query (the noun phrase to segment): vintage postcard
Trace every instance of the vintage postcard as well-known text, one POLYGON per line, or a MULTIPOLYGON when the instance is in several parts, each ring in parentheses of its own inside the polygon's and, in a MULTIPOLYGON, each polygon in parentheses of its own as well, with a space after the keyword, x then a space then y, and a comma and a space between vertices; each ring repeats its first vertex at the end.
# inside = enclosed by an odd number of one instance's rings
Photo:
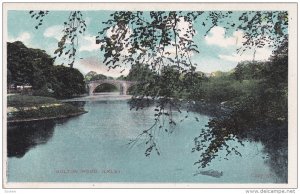
POLYGON ((297 187, 297 3, 3 3, 3 188, 277 188, 292 189, 297 187))

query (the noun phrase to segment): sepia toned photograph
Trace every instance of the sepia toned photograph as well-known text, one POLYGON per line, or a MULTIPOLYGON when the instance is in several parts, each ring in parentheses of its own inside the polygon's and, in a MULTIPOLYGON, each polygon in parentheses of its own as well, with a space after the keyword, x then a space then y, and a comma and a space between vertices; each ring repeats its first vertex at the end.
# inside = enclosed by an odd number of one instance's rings
POLYGON ((297 188, 297 3, 38 3, 3 3, 3 188, 264 188, 268 187, 297 188))

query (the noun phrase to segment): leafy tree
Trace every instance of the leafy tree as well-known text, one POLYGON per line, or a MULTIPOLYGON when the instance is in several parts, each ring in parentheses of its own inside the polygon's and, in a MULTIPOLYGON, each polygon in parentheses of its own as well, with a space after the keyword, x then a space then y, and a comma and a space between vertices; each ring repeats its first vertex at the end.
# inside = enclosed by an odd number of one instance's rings
POLYGON ((271 85, 275 87, 277 86, 278 87, 282 88, 287 87, 288 81, 288 39, 285 39, 279 47, 275 50, 273 55, 272 55, 269 63, 267 63, 262 73, 262 78, 266 79, 266 82, 271 85))
MULTIPOLYGON (((263 67, 261 71, 262 73, 256 85, 248 92, 234 98, 230 103, 230 111, 223 115, 222 117, 214 118, 208 123, 208 128, 202 130, 201 134, 195 139, 195 147, 192 151, 201 151, 200 160, 196 163, 203 167, 208 166, 211 160, 218 156, 219 150, 226 149, 228 154, 233 153, 240 155, 240 153, 234 148, 232 148, 227 144, 228 140, 232 140, 240 142, 242 146, 243 144, 241 140, 246 139, 257 141, 261 141, 272 157, 271 160, 276 160, 277 156, 273 154, 287 147, 288 121, 288 106, 287 102, 288 98, 287 94, 288 90, 287 80, 288 72, 288 59, 287 44, 283 43, 274 53, 270 60, 263 67), (206 149, 203 145, 203 141, 210 141, 209 145, 206 149)), ((280 171, 279 175, 284 177, 284 181, 287 181, 287 171, 280 171)), ((287 169, 287 158, 283 158, 282 168, 287 169)))
POLYGON ((53 64, 53 60, 45 51, 38 49, 27 48, 22 42, 18 41, 11 43, 7 42, 7 59, 8 81, 8 85, 31 85, 35 89, 40 89, 46 84, 49 79, 48 73, 51 68, 53 64))
POLYGON ((98 72, 92 71, 88 72, 85 76, 85 81, 90 81, 92 78, 93 77, 98 74, 96 73, 98 72))
POLYGON ((52 77, 51 88, 54 92, 54 96, 60 98, 67 98, 72 97, 75 95, 79 95, 85 93, 85 84, 83 75, 76 69, 60 65, 58 66, 53 66, 50 73, 51 77, 52 77))
POLYGON ((13 43, 7 43, 7 47, 8 59, 7 67, 9 76, 8 77, 8 85, 14 84, 15 85, 24 85, 28 84, 32 86, 34 90, 34 95, 53 96, 49 93, 48 89, 52 89, 54 92, 54 97, 62 98, 80 94, 84 93, 84 89, 85 87, 83 79, 83 75, 76 69, 62 66, 54 66, 53 64, 54 60, 45 51, 38 49, 27 48, 22 42, 18 41, 13 43))
POLYGON ((149 66, 140 64, 136 64, 131 67, 131 68, 128 75, 126 77, 127 80, 134 81, 144 81, 149 79, 153 76, 153 72, 149 69, 149 66))
POLYGON ((241 62, 237 65, 233 74, 234 74, 235 79, 240 80, 238 81, 253 79, 257 79, 262 78, 263 74, 262 73, 263 70, 265 65, 267 64, 266 62, 248 61, 245 61, 241 62))
MULTIPOLYGON (((137 85, 139 94, 132 97, 132 108, 138 109, 155 104, 155 118, 154 125, 141 133, 138 137, 144 135, 148 138, 146 142, 147 148, 145 153, 147 156, 154 150, 159 153, 153 134, 156 129, 164 127, 159 124, 161 119, 168 118, 170 126, 176 124, 172 117, 172 111, 181 112, 180 98, 184 92, 188 94, 187 103, 199 95, 195 93, 195 85, 199 85, 199 75, 195 72, 197 64, 193 63, 191 59, 192 54, 200 53, 194 39, 195 34, 194 23, 199 21, 205 31, 204 36, 215 26, 221 26, 235 30, 239 29, 243 30, 245 40, 242 47, 237 50, 241 54, 248 49, 259 48, 267 45, 275 50, 279 51, 281 47, 288 39, 288 13, 284 11, 251 11, 239 12, 239 22, 229 19, 233 17, 233 11, 193 11, 189 12, 179 11, 152 11, 148 12, 136 11, 117 11, 110 15, 110 19, 104 22, 107 26, 99 32, 95 42, 101 44, 101 49, 104 53, 104 62, 109 69, 122 68, 126 65, 131 65, 132 68, 147 69, 151 71, 149 78, 137 85), (181 22, 187 23, 188 28, 184 31, 178 27, 181 22), (108 30, 112 35, 108 37, 108 30)), ((259 90, 251 96, 242 96, 243 99, 237 101, 231 114, 221 119, 212 120, 209 124, 209 131, 202 133, 210 143, 209 147, 201 156, 199 162, 201 167, 205 167, 223 145, 230 151, 225 141, 235 138, 246 122, 250 127, 255 127, 258 120, 257 113, 265 109, 272 110, 265 106, 258 108, 264 101, 262 94, 263 90, 259 90), (251 107, 255 104, 259 105, 255 108, 251 107), (256 118, 248 121, 247 118, 256 118), (239 122, 235 121, 239 118, 239 122)), ((73 59, 69 66, 73 67, 76 51, 76 46, 75 42, 77 34, 84 33, 86 24, 80 11, 71 11, 69 19, 65 24, 63 35, 56 51, 59 58, 63 53, 73 59), (65 43, 71 41, 70 45, 65 43)), ((264 69, 265 72, 275 71, 268 75, 266 81, 262 81, 262 85, 267 84, 271 91, 277 83, 274 79, 279 73, 281 82, 285 83, 285 77, 281 74, 285 72, 284 56, 282 60, 274 59, 268 64, 269 69, 264 69), (284 66, 281 73, 278 67, 284 66)), ((45 14, 37 11, 30 11, 31 17, 43 18, 45 14)), ((244 79, 242 73, 237 72, 236 77, 240 80, 244 79)))

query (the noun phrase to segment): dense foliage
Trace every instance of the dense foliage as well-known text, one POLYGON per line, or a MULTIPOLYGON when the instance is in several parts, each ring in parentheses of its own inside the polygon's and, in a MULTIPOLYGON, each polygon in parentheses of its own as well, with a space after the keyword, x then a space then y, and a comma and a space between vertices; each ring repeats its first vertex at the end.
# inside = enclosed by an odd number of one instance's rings
POLYGON ((7 43, 7 65, 8 77, 7 75, 8 86, 13 85, 15 86, 20 85, 31 85, 34 89, 38 89, 47 83, 48 79, 48 73, 53 65, 53 60, 45 51, 38 49, 33 49, 27 48, 22 42, 18 41, 13 43, 7 43))
POLYGON ((143 66, 151 71, 153 76, 147 77, 143 84, 138 84, 136 93, 133 97, 131 105, 136 109, 155 104, 155 122, 153 126, 143 131, 138 137, 145 135, 147 148, 145 153, 147 157, 154 149, 158 153, 154 135, 156 130, 166 127, 160 123, 168 123, 172 126, 176 124, 172 116, 173 111, 182 112, 182 103, 179 99, 186 99, 186 104, 194 100, 204 99, 214 103, 229 101, 232 109, 228 114, 209 122, 207 130, 202 132, 200 136, 204 138, 202 142, 209 143, 208 149, 204 149, 204 144, 196 138, 197 150, 201 151, 199 163, 201 167, 206 167, 217 154, 218 150, 225 147, 228 153, 240 154, 235 148, 230 148, 226 142, 230 140, 236 140, 241 141, 238 137, 247 129, 267 126, 271 128, 279 123, 272 121, 285 120, 272 112, 284 114, 287 110, 285 98, 274 85, 285 83, 287 79, 287 63, 282 62, 278 63, 278 59, 274 59, 264 64, 262 70, 255 68, 261 64, 244 65, 240 63, 233 76, 238 80, 212 80, 208 83, 203 82, 204 78, 196 72, 196 65, 191 60, 191 55, 198 53, 198 46, 194 40, 195 32, 193 22, 200 21, 207 31, 205 35, 215 26, 222 26, 228 28, 243 29, 245 41, 238 51, 241 55, 246 49, 259 48, 268 45, 275 50, 282 50, 281 46, 287 42, 287 29, 288 21, 287 12, 242 12, 239 18, 239 22, 230 22, 231 12, 220 12, 216 11, 208 12, 164 12, 123 12, 114 12, 108 21, 104 22, 108 27, 99 32, 99 42, 104 53, 104 61, 109 68, 116 68, 129 64, 133 67, 143 66), (178 27, 180 22, 185 22, 189 28, 184 30, 178 27), (112 33, 111 37, 106 36, 108 30, 112 33), (277 99, 265 97, 275 95, 277 99), (161 122, 164 118, 167 122, 161 122), (273 76, 271 80, 267 78, 273 76))
MULTIPOLYGON (((142 131, 138 137, 146 136, 147 156, 154 150, 159 153, 154 136, 155 130, 166 127, 160 123, 168 123, 172 126, 176 124, 172 116, 173 111, 182 112, 182 99, 186 99, 189 108, 191 100, 209 102, 217 104, 225 101, 229 109, 223 116, 212 119, 208 124, 208 128, 203 130, 199 137, 195 138, 195 151, 202 151, 198 162, 200 167, 205 167, 216 156, 218 151, 225 148, 228 153, 233 152, 239 155, 237 150, 228 146, 226 142, 230 140, 240 140, 251 136, 256 140, 264 141, 268 137, 279 137, 284 139, 287 133, 287 80, 288 58, 287 53, 288 31, 288 13, 284 11, 251 11, 239 12, 238 20, 231 20, 235 13, 231 11, 196 11, 192 12, 176 11, 152 11, 148 12, 136 11, 117 11, 112 13, 107 21, 103 22, 107 26, 99 32, 95 42, 101 44, 101 49, 104 54, 104 63, 110 68, 123 68, 128 65, 133 68, 128 77, 138 80, 142 79, 133 91, 133 97, 131 101, 131 107, 137 110, 154 104, 155 112, 154 125, 148 129, 142 131), (275 51, 273 57, 267 62, 248 62, 240 63, 232 74, 208 79, 204 76, 196 72, 196 64, 192 60, 191 56, 199 53, 198 46, 194 39, 195 33, 194 22, 200 22, 205 32, 204 37, 214 26, 221 26, 227 29, 243 31, 245 40, 237 53, 242 54, 248 49, 262 48, 267 45, 275 51), (188 28, 184 29, 179 28, 179 23, 185 23, 188 28), (202 143, 209 144, 206 149, 202 143), (167 122, 161 122, 164 118, 167 122)), ((76 49, 70 54, 65 44, 67 38, 72 38, 84 22, 81 11, 71 11, 69 21, 65 24, 68 29, 69 22, 76 23, 74 30, 66 37, 66 30, 59 45, 59 55, 64 53, 73 59, 76 49), (81 16, 74 19, 73 15, 81 16)))
POLYGON ((75 95, 83 94, 85 91, 85 85, 83 75, 76 69, 68 67, 60 66, 54 66, 54 61, 45 51, 38 49, 27 48, 22 42, 18 41, 11 43, 7 43, 7 50, 8 60, 7 64, 8 76, 8 86, 16 87, 18 85, 29 85, 33 87, 33 94, 40 96, 51 96, 59 98, 64 98, 71 97, 75 95), (49 92, 52 90, 54 92, 49 92))
MULTIPOLYGON (((287 43, 286 46, 277 50, 274 55, 269 61, 264 63, 258 62, 252 62, 247 65, 243 62, 236 67, 234 74, 238 71, 240 76, 237 81, 232 80, 225 88, 231 88, 232 91, 237 91, 239 94, 234 95, 228 91, 223 94, 227 94, 227 107, 231 110, 225 113, 220 117, 213 118, 208 124, 208 128, 202 130, 201 134, 195 140, 195 147, 192 151, 201 151, 201 159, 197 162, 203 167, 207 166, 213 158, 217 157, 219 150, 226 149, 228 154, 233 153, 240 155, 239 151, 227 145, 227 140, 233 140, 241 142, 242 138, 262 142, 265 148, 272 158, 269 160, 278 160, 278 155, 274 154, 287 149, 288 119, 288 84, 287 80, 288 72, 288 62, 287 43), (203 140, 209 140, 209 145, 205 148, 203 140), (253 67, 259 67, 254 71, 248 71, 253 67), (236 85, 242 86, 237 89, 236 85)), ((281 168, 287 169, 287 152, 285 151, 285 156, 281 158, 281 168)), ((284 177, 284 181, 287 181, 287 171, 284 170, 279 172, 284 177)), ((220 89, 215 87, 213 83, 208 90, 220 89)), ((225 100, 223 97, 219 98, 214 98, 219 102, 225 100)), ((207 100, 212 99, 209 96, 207 100)))
POLYGON ((59 98, 67 98, 71 97, 75 95, 79 95, 85 93, 85 84, 83 75, 77 69, 64 66, 61 65, 57 66, 53 66, 53 67, 50 74, 53 80, 51 83, 51 86, 54 92, 54 96, 58 97, 59 98))
POLYGON ((96 73, 98 72, 92 71, 88 72, 84 77, 84 79, 86 82, 91 80, 92 78, 93 77, 98 74, 96 73))

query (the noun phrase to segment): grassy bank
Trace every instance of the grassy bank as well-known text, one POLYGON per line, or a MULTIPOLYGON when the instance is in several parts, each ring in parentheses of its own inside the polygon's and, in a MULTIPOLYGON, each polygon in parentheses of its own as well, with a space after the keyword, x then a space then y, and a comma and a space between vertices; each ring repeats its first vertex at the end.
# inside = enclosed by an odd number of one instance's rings
POLYGON ((16 122, 29 121, 40 120, 53 119, 70 117, 86 113, 87 112, 82 109, 74 106, 70 104, 60 102, 54 98, 37 96, 19 95, 12 95, 7 97, 7 118, 8 122, 16 122))

